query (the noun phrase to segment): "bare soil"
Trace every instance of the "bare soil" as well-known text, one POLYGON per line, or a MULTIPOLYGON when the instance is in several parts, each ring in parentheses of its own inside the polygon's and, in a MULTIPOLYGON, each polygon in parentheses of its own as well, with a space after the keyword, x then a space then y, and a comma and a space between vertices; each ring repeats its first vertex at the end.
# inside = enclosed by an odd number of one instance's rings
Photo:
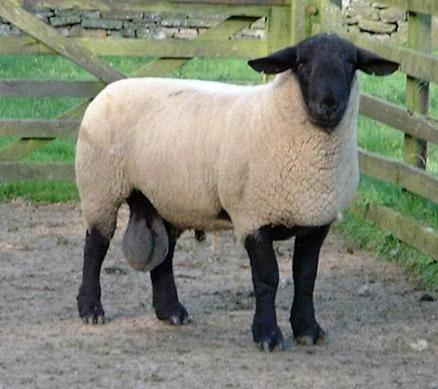
POLYGON ((285 388, 289 387, 310 388, 438 388, 438 302, 420 302, 422 291, 398 266, 378 260, 368 253, 349 249, 338 235, 330 234, 323 248, 315 299, 319 321, 330 337, 327 344, 313 347, 294 344, 288 319, 293 293, 291 277, 291 241, 276 245, 281 273, 281 281, 277 301, 279 323, 289 344, 285 352, 262 353, 253 344, 250 329, 254 304, 248 259, 244 251, 234 241, 231 233, 210 234, 205 242, 196 242, 192 233, 185 233, 178 243, 175 258, 175 272, 181 300, 192 316, 192 323, 182 327, 173 327, 157 320, 151 306, 151 287, 148 275, 129 268, 121 253, 121 234, 127 219, 126 209, 121 210, 119 228, 103 267, 102 282, 102 298, 107 320, 104 326, 84 326, 77 316, 76 296, 80 281, 84 230, 78 204, 30 205, 19 201, 0 205, 0 388, 28 387, 33 388, 174 388, 285 388))

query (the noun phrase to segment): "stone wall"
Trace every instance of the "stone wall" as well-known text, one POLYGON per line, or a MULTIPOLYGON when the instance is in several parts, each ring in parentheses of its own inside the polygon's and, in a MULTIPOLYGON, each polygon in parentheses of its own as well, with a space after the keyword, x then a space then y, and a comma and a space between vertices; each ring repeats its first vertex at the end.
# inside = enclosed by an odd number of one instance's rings
MULTIPOLYGON (((390 41, 399 44, 405 44, 407 40, 408 26, 406 13, 400 9, 393 7, 389 7, 377 1, 367 0, 343 0, 344 23, 349 31, 371 36, 378 39, 390 41)), ((438 19, 436 16, 433 20, 432 39, 434 48, 438 48, 438 19)))
POLYGON ((353 0, 344 5, 344 23, 349 31, 366 35, 371 35, 375 38, 382 40, 391 40, 400 43, 404 43, 407 38, 407 23, 406 12, 394 7, 388 7, 378 2, 363 0, 353 0))
MULTIPOLYGON (((173 38, 178 39, 192 39, 209 28, 223 21, 223 16, 212 14, 204 15, 200 18, 194 18, 184 13, 155 13, 133 12, 102 12, 95 10, 81 10, 73 8, 65 9, 35 8, 28 10, 44 22, 52 26, 64 36, 72 37, 121 38, 139 38, 150 37, 157 39, 173 38)), ((233 38, 258 39, 264 37, 265 21, 261 18, 247 28, 236 34, 233 38)), ((22 34, 20 30, 0 18, 0 36, 18 36, 22 34)))
MULTIPOLYGON (((36 8, 28 10, 37 16, 41 20, 57 29, 64 36, 74 37, 119 38, 136 38, 151 37, 155 39, 173 38, 178 39, 192 39, 223 20, 223 16, 210 14, 195 18, 181 12, 177 13, 111 12, 100 12, 96 10, 81 10, 73 8, 65 9, 36 8)), ((378 39, 393 41, 398 44, 404 44, 407 40, 407 29, 406 14, 399 9, 385 6, 377 1, 367 0, 343 0, 344 24, 351 31, 373 36, 378 39)), ((249 27, 235 34, 234 38, 257 39, 263 38, 265 33, 265 21, 262 17, 249 27)), ((0 18, 0 36, 18 36, 22 34, 20 30, 0 18)), ((438 49, 438 18, 434 18, 433 41, 434 47, 438 49)))

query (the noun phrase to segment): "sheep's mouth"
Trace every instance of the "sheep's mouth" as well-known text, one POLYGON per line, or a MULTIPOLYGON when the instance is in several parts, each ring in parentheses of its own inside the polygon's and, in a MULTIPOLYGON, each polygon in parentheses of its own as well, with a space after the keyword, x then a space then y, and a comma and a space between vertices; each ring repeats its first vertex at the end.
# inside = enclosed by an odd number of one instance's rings
POLYGON ((309 107, 308 111, 309 121, 317 126, 322 128, 325 131, 329 133, 333 131, 340 123, 344 117, 346 106, 342 103, 337 109, 330 112, 322 113, 316 111, 309 107))
POLYGON ((309 115, 309 121, 315 125, 321 128, 326 132, 331 133, 339 124, 343 117, 334 119, 320 118, 309 115))

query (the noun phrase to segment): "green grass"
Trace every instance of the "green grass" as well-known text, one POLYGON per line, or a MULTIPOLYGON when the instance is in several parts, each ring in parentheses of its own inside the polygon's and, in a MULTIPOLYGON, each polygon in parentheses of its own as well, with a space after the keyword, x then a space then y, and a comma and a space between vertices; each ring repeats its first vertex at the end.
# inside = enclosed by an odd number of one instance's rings
POLYGON ((52 203, 61 202, 65 202, 79 199, 77 190, 74 182, 58 181, 52 181, 48 182, 44 181, 14 181, 12 182, 4 183, 0 184, 0 197, 1 201, 7 201, 20 198, 35 202, 47 202, 52 203))
MULTIPOLYGON (((337 224, 336 229, 342 232, 350 244, 372 250, 384 257, 404 263, 416 274, 420 274, 430 288, 438 290, 438 264, 415 250, 399 242, 388 233, 381 231, 366 221, 348 214, 344 221, 337 224)), ((360 202, 385 205, 393 208, 433 228, 438 229, 438 205, 402 191, 399 187, 366 177, 362 177, 359 192, 360 202)), ((0 79, 47 79, 70 80, 92 80, 95 78, 77 66, 62 58, 55 56, 16 56, 0 56, 0 79)), ((245 83, 257 83, 261 81, 260 75, 251 70, 243 60, 212 60, 194 59, 170 76, 179 77, 245 83)), ((54 118, 82 102, 82 99, 62 98, 2 98, 0 102, 0 118, 54 118)), ((78 194, 74 184, 65 182, 2 182, 0 186, 0 202, 19 197, 32 201, 57 202, 78 199, 78 194)), ((361 116, 358 125, 358 137, 360 146, 383 155, 401 160, 402 156, 403 136, 401 132, 361 116)), ((362 89, 366 92, 386 99, 400 105, 404 105, 405 78, 403 74, 397 73, 391 76, 383 78, 361 75, 362 89)), ((57 139, 29 155, 24 160, 28 162, 65 162, 72 163, 74 159, 74 141, 57 139)), ((127 74, 131 73, 153 59, 146 57, 128 58, 106 57, 106 61, 127 74)), ((438 145, 429 145, 427 170, 438 175, 438 145)), ((431 85, 431 116, 438 119, 438 86, 431 85)), ((15 138, 0 138, 0 149, 13 142, 15 138)))

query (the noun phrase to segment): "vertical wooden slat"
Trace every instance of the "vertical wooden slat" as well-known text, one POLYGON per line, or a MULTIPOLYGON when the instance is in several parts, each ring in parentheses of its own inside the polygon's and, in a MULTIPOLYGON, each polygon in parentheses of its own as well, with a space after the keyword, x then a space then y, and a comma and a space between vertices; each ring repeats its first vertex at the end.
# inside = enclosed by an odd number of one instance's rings
POLYGON ((295 44, 301 41, 306 38, 306 31, 305 14, 306 0, 291 0, 291 40, 293 44, 295 44))
MULTIPOLYGON (((408 17, 409 30, 408 33, 408 46, 411 48, 421 52, 427 53, 431 52, 431 15, 419 14, 409 12, 408 17)), ((406 90, 406 103, 408 111, 418 113, 424 115, 428 115, 429 103, 429 82, 408 76, 406 90)), ((427 142, 423 140, 418 139, 406 134, 404 141, 404 161, 417 167, 425 169, 427 162, 427 142)))
POLYGON ((321 31, 332 33, 340 33, 342 30, 342 2, 335 0, 318 0, 318 14, 321 31))
POLYGON ((317 10, 317 4, 316 0, 291 0, 291 33, 292 43, 295 44, 311 36, 312 30, 312 19, 315 15, 317 10))
POLYGON ((266 30, 267 48, 268 53, 274 52, 286 47, 291 44, 290 19, 291 18, 290 13, 291 9, 288 7, 273 7, 268 17, 266 30))
MULTIPOLYGON (((291 44, 291 34, 290 15, 291 7, 272 7, 267 18, 266 31, 267 51, 266 55, 284 48, 291 44)), ((266 82, 273 80, 276 76, 274 75, 263 74, 263 81, 266 82)))

